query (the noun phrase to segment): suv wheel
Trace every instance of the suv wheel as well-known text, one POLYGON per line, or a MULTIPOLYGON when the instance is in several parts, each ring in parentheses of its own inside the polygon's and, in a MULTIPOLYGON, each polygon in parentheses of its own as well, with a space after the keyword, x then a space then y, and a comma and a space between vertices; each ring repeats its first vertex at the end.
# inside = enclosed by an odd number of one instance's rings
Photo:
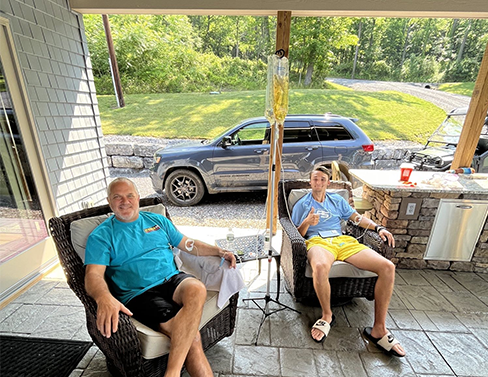
POLYGON ((204 195, 205 189, 202 181, 198 175, 190 170, 180 169, 181 170, 176 170, 171 173, 166 180, 165 185, 165 191, 168 198, 172 203, 178 206, 191 206, 200 202, 204 195))

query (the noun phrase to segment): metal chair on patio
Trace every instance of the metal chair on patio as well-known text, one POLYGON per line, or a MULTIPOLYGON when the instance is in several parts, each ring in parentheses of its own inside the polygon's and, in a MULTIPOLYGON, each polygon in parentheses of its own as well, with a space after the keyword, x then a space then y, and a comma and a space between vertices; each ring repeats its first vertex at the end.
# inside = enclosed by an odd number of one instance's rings
MULTIPOLYGON (((304 180, 299 181, 284 181, 279 185, 278 196, 278 205, 279 219, 283 229, 282 235, 281 264, 285 281, 287 288, 296 301, 316 305, 318 302, 313 285, 311 268, 307 260, 307 253, 304 239, 292 222, 290 216, 294 203, 310 189, 309 181, 304 180)), ((339 304, 350 301, 353 297, 364 297, 370 300, 374 300, 374 289, 377 278, 377 274, 359 269, 346 262, 335 261, 332 267, 329 277, 331 289, 331 299, 333 304, 339 304)), ((389 259, 393 254, 393 249, 381 240, 378 234, 374 231, 366 230, 348 222, 343 232, 357 238, 363 235, 359 241, 389 259)), ((354 207, 352 188, 350 182, 332 181, 327 191, 334 191, 344 196, 348 201, 350 205, 354 207)))
MULTIPOLYGON (((67 283, 84 305, 86 314, 87 328, 90 335, 93 340, 106 357, 108 369, 115 376, 163 376, 167 365, 169 346, 169 338, 146 327, 124 314, 120 312, 118 330, 109 338, 105 338, 98 330, 96 324, 96 303, 86 292, 84 283, 85 269, 82 259, 75 249, 73 240, 75 229, 72 225, 79 220, 91 222, 89 226, 93 228, 106 218, 111 211, 108 205, 96 207, 82 210, 66 215, 50 219, 49 224, 51 233, 57 248, 59 259, 67 279, 67 283)), ((209 292, 202 317, 200 332, 204 350, 206 350, 224 338, 230 336, 234 331, 238 297, 238 293, 230 298, 227 305, 222 308, 218 309, 216 305, 216 292, 209 292)), ((140 200, 141 210, 147 210, 151 206, 161 208, 166 217, 170 217, 159 198, 149 198, 140 200)))

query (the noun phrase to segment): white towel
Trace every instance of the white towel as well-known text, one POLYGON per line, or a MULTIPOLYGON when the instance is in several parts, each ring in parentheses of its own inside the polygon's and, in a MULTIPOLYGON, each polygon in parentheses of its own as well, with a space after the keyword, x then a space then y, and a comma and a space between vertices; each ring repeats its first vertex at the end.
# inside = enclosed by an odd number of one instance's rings
POLYGON ((220 268, 221 258, 212 256, 198 257, 186 252, 180 252, 174 256, 178 269, 193 275, 201 281, 206 286, 207 290, 215 291, 219 292, 217 304, 219 308, 223 307, 231 296, 240 291, 245 285, 240 270, 229 268, 230 264, 227 260, 220 268))

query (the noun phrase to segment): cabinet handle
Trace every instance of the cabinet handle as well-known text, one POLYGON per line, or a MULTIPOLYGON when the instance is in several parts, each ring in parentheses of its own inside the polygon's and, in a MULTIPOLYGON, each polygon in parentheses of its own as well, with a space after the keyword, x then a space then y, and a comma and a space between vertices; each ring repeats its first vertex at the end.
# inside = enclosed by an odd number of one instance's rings
POLYGON ((473 207, 469 205, 456 205, 457 208, 462 209, 472 209, 473 207))

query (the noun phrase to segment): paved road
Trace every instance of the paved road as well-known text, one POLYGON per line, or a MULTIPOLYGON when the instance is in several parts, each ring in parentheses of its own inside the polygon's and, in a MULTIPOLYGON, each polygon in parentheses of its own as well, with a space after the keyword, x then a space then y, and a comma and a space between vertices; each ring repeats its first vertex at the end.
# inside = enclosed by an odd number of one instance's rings
POLYGON ((412 95, 430 102, 447 112, 458 107, 467 107, 470 101, 470 97, 451 93, 444 92, 433 89, 426 89, 425 84, 413 83, 391 82, 382 81, 362 80, 329 78, 326 80, 335 83, 361 91, 397 91, 412 95))

